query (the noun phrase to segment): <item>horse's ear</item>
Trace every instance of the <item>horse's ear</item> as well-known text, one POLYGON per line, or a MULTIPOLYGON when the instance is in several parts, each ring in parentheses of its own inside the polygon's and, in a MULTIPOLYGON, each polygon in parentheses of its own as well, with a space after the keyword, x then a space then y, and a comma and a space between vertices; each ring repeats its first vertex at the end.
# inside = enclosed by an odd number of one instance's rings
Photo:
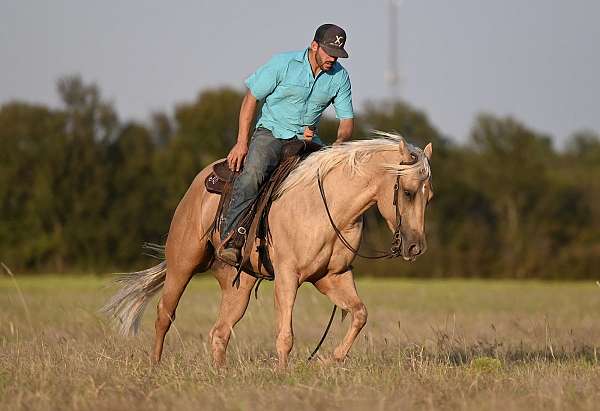
POLYGON ((402 139, 400 139, 399 144, 399 151, 401 155, 402 156, 404 157, 406 153, 406 145, 404 140, 402 139))
POLYGON ((428 143, 424 149, 424 153, 428 160, 431 160, 432 154, 432 144, 430 143, 428 143))

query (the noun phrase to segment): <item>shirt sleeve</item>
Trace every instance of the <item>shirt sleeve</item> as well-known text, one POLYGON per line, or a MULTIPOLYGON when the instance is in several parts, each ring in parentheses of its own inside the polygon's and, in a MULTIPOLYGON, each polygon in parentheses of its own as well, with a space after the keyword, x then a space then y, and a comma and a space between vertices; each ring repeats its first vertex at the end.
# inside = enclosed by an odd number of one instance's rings
POLYGON ((282 79, 282 71, 284 67, 278 56, 274 56, 265 64, 259 68, 244 81, 246 85, 256 99, 260 101, 264 100, 269 95, 273 92, 282 79))
POLYGON ((336 113, 336 118, 341 119, 345 119, 354 118, 354 115, 352 101, 351 85, 349 77, 345 72, 345 77, 340 88, 338 92, 334 98, 333 103, 336 113))

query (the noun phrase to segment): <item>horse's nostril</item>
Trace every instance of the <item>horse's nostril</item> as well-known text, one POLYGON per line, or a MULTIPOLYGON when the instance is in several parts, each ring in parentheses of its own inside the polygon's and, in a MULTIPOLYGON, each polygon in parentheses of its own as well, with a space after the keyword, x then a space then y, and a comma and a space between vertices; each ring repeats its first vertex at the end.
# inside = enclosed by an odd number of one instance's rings
POLYGON ((421 251, 419 246, 417 245, 419 244, 412 244, 409 248, 409 255, 411 256, 415 256, 419 255, 420 251, 421 251))

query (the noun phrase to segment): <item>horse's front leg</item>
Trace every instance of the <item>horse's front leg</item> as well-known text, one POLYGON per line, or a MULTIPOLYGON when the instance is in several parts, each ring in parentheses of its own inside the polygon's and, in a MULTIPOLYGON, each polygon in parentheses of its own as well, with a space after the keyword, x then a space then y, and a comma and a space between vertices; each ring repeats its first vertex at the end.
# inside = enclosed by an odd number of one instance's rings
POLYGON ((277 328, 276 347, 279 361, 278 365, 280 369, 287 367, 289 354, 293 346, 293 332, 292 317, 293 309, 299 285, 298 276, 294 273, 290 271, 285 271, 281 270, 275 278, 275 306, 277 314, 277 328))
POLYGON ((329 274, 314 283, 315 287, 322 293, 329 297, 332 302, 343 310, 349 311, 352 317, 352 322, 349 329, 340 345, 338 345, 334 351, 334 358, 339 361, 344 359, 347 355, 356 338, 366 323, 367 319, 367 310, 363 302, 358 297, 353 277, 352 271, 349 270, 341 274, 329 274))
POLYGON ((257 279, 243 272, 240 277, 240 285, 238 289, 232 282, 235 277, 235 270, 230 267, 224 267, 217 270, 215 273, 221 287, 222 295, 218 318, 209 333, 209 338, 212 347, 213 363, 216 367, 221 367, 225 365, 226 361, 226 351, 230 336, 233 328, 236 324, 243 316, 247 308, 252 290, 257 279))

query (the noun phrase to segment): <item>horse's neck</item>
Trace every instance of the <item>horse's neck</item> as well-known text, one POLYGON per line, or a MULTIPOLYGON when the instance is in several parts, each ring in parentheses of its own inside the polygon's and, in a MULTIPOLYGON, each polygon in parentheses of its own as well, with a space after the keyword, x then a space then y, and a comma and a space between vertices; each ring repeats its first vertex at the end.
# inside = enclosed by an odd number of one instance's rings
POLYGON ((329 209, 336 223, 341 228, 353 223, 368 209, 375 203, 375 194, 377 190, 376 185, 371 183, 375 181, 372 175, 367 174, 363 175, 352 175, 347 170, 341 169, 337 169, 331 171, 326 177, 323 182, 324 189, 329 209))

